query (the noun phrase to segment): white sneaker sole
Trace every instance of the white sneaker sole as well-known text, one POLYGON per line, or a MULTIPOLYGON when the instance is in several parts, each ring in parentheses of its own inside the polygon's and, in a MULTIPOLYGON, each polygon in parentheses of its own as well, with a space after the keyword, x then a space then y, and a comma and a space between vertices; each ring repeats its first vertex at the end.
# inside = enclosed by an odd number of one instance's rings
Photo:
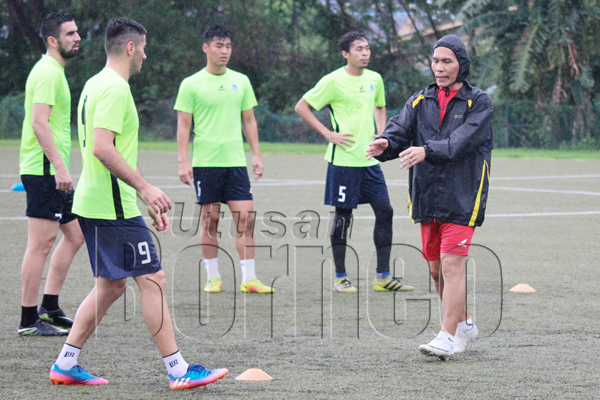
POLYGON ((453 357, 454 353, 451 353, 444 350, 440 349, 427 345, 421 345, 420 347, 419 345, 419 350, 423 355, 430 356, 436 356, 445 361, 446 360, 453 357))

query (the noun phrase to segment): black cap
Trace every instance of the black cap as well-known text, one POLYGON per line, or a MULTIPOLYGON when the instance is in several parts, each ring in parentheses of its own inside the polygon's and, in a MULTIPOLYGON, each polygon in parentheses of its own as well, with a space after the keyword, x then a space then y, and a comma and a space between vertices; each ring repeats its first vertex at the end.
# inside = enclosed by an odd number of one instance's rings
POLYGON ((471 64, 469 56, 465 45, 461 39, 458 36, 450 34, 452 35, 447 35, 438 40, 434 45, 433 50, 439 47, 444 47, 449 49, 453 51, 456 57, 459 64, 459 72, 457 77, 456 82, 463 82, 467 80, 471 64))

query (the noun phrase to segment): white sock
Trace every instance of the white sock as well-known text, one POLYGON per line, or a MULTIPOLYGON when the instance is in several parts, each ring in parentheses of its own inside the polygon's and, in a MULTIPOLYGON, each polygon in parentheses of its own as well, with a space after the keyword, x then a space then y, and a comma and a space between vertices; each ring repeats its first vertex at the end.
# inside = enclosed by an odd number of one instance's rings
POLYGON ((60 369, 65 370, 69 370, 74 367, 77 363, 78 356, 80 353, 81 349, 70 345, 65 343, 55 363, 60 369))
POLYGON ((440 331, 438 335, 438 338, 440 338, 444 340, 451 345, 452 349, 454 345, 454 336, 444 331, 440 331))
POLYGON ((472 329, 473 329, 473 322, 471 318, 468 319, 460 322, 459 321, 458 328, 464 332, 468 331, 472 329))
POLYGON ((211 279, 213 277, 221 278, 221 276, 218 269, 218 258, 214 258, 212 259, 204 259, 204 262, 207 273, 207 279, 211 279))
POLYGON ((189 365, 184 359, 179 350, 177 352, 163 358, 168 373, 174 377, 179 378, 183 376, 187 373, 189 365))
POLYGON ((242 283, 246 283, 253 279, 254 278, 256 278, 255 267, 255 260, 253 259, 249 259, 240 261, 242 274, 242 283))

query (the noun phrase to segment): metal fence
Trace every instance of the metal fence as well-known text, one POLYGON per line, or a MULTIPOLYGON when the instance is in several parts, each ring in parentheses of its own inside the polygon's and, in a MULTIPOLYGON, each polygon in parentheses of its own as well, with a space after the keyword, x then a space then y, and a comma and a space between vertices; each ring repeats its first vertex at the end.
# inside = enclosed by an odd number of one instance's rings
MULTIPOLYGON (((573 106, 569 105, 555 106, 545 105, 540 107, 533 101, 507 101, 496 103, 493 123, 495 147, 500 148, 527 147, 532 148, 558 148, 565 145, 588 148, 600 148, 600 106, 573 106)), ((322 136, 312 130, 293 112, 283 115, 273 113, 265 107, 260 105, 254 109, 261 140, 267 142, 326 143, 322 136)), ((141 127, 140 136, 142 140, 161 139, 176 139, 177 114, 173 109, 174 99, 167 99, 156 102, 138 105, 141 127)), ((24 116, 23 96, 8 96, 0 97, 0 138, 20 138, 24 116)), ((327 126, 331 127, 328 110, 324 109, 317 113, 317 118, 327 126)), ((388 109, 388 118, 398 114, 401 109, 388 109)), ((77 128, 72 128, 75 136, 77 128)))

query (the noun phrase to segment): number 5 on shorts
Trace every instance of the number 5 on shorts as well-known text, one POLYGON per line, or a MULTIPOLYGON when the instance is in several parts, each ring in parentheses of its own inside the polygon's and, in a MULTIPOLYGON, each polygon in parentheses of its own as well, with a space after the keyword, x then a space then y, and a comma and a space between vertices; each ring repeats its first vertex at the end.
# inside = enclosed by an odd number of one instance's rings
POLYGON ((346 195, 345 190, 346 190, 346 186, 339 186, 339 195, 340 197, 338 199, 339 202, 345 202, 346 195))

